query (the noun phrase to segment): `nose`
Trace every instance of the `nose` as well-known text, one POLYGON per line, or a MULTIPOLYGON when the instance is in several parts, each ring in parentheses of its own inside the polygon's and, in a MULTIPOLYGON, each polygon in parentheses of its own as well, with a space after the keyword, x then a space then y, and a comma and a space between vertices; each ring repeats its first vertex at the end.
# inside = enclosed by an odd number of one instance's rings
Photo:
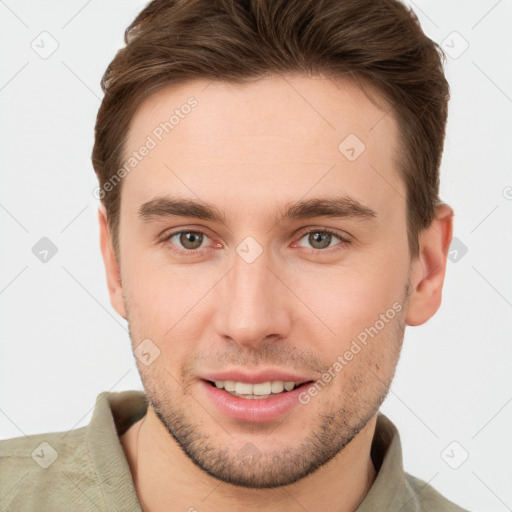
POLYGON ((237 254, 234 257, 234 262, 231 270, 222 281, 218 291, 220 294, 218 307, 215 317, 215 324, 217 335, 243 346, 256 349, 263 343, 268 343, 269 338, 279 339, 288 337, 293 320, 292 316, 293 296, 285 286, 286 279, 279 275, 267 254, 264 250, 255 261, 249 262, 237 254))

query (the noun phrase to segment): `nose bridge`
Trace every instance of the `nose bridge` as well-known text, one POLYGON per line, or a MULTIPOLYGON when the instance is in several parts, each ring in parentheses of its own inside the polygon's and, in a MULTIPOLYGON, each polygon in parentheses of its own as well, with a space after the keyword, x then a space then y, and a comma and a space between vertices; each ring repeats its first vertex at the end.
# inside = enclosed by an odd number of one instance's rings
POLYGON ((271 269, 272 263, 269 250, 265 250, 253 239, 248 238, 237 247, 233 260, 233 267, 227 276, 222 287, 222 300, 226 306, 218 319, 218 334, 228 337, 240 344, 258 345, 266 337, 270 335, 284 336, 290 324, 283 291, 282 284, 271 269))

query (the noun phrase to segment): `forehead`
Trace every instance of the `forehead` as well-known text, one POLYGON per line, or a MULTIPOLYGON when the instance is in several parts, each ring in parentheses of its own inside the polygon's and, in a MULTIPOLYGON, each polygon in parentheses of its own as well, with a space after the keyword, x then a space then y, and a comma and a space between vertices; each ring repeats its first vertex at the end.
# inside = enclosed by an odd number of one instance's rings
POLYGON ((385 101, 377 95, 377 106, 355 82, 299 75, 277 75, 242 84, 201 80, 188 82, 163 89, 145 100, 132 119, 125 147, 125 162, 132 161, 123 183, 122 204, 136 206, 154 197, 169 193, 221 205, 227 200, 240 213, 261 209, 307 196, 332 195, 333 191, 348 195, 365 204, 372 203, 376 209, 389 207, 389 203, 403 202, 405 191, 396 163, 398 127, 385 101))

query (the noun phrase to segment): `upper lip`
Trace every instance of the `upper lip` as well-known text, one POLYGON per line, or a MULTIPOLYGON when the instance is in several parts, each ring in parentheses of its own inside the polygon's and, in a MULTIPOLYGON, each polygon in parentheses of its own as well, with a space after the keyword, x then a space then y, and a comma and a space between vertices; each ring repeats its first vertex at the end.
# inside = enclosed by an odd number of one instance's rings
POLYGON ((232 370, 228 370, 204 374, 200 377, 206 380, 213 381, 230 381, 250 383, 252 384, 273 381, 293 382, 300 384, 314 380, 315 379, 293 373, 285 370, 273 369, 266 369, 251 373, 244 371, 234 369, 232 370))

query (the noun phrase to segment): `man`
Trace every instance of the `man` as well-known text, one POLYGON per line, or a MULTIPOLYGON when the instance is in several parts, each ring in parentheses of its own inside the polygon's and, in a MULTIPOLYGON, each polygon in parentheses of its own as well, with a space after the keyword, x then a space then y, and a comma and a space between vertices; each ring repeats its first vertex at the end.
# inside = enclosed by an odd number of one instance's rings
POLYGON ((97 119, 93 162, 98 179, 100 239, 111 303, 127 324, 145 392, 101 393, 89 426, 76 430, 1 441, 2 492, 17 486, 2 503, 2 510, 58 510, 231 511, 262 509, 266 511, 463 511, 429 485, 403 471, 399 435, 393 423, 378 411, 389 389, 399 357, 406 325, 421 325, 434 315, 440 306, 454 211, 438 198, 440 166, 447 112, 448 90, 437 46, 423 34, 413 14, 395 0, 372 1, 258 0, 153 0, 126 30, 126 45, 109 65, 102 82, 105 94, 97 119))

